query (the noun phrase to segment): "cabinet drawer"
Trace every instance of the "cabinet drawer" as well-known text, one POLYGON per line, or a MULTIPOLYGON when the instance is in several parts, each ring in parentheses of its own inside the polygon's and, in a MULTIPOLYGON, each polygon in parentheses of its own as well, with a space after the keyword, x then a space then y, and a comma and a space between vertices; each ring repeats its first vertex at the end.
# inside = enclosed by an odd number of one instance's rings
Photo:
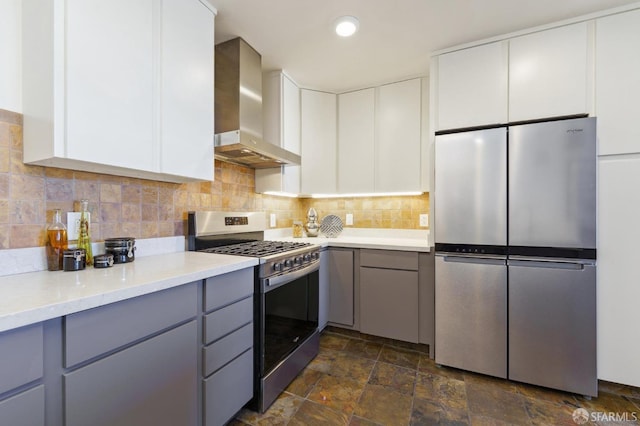
POLYGON ((252 294, 254 290, 254 268, 248 268, 213 277, 207 279, 205 284, 204 307, 205 312, 210 311, 229 304, 246 297, 252 294))
POLYGON ((360 266, 367 267, 372 267, 388 269, 418 270, 418 252, 401 251, 381 250, 361 249, 360 254, 360 266))
POLYGON ((253 321, 253 296, 213 312, 205 316, 205 323, 204 332, 205 338, 204 343, 208 344, 252 321, 253 321))
POLYGON ((0 402, 0 421, 2 425, 21 426, 44 426, 45 422, 45 406, 44 385, 41 385, 0 402))
POLYGON ((253 396, 253 350, 250 349, 237 358, 229 364, 204 381, 204 408, 205 420, 204 424, 207 426, 214 426, 223 425, 235 415, 253 396))
POLYGON ((198 371, 197 322, 192 321, 85 366, 63 376, 65 426, 153 425, 158 426, 195 425, 198 411, 197 402, 198 371))
POLYGON ((253 346, 253 321, 238 330, 228 335, 214 343, 204 349, 204 375, 207 376, 213 373, 228 362, 237 356, 253 346))
POLYGON ((195 282, 166 290, 66 316, 64 321, 65 353, 65 367, 69 367, 81 362, 130 343, 189 319, 197 315, 197 284, 195 282))
POLYGON ((35 380, 41 378, 43 374, 43 331, 42 324, 28 326, 0 333, 0 352, 2 361, 0 363, 0 394, 35 380))

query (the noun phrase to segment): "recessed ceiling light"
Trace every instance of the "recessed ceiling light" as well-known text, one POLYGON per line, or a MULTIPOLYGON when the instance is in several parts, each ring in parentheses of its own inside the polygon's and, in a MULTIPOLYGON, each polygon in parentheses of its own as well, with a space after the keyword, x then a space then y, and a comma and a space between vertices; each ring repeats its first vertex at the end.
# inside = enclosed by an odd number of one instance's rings
POLYGON ((342 37, 348 37, 352 35, 357 31, 359 27, 359 23, 358 19, 352 16, 344 16, 337 19, 335 23, 335 30, 338 35, 342 37))

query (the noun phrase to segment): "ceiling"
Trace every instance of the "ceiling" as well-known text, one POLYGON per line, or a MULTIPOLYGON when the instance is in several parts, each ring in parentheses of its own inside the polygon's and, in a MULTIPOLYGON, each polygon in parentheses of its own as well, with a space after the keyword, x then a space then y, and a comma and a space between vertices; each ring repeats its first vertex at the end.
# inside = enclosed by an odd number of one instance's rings
POLYGON ((216 43, 240 36, 262 54, 264 71, 282 69, 302 87, 338 93, 428 74, 429 57, 431 52, 456 45, 636 2, 635 0, 374 0, 210 0, 218 10, 215 33, 216 43), (360 20, 360 31, 350 38, 342 38, 333 33, 333 21, 342 15, 354 15, 360 20))

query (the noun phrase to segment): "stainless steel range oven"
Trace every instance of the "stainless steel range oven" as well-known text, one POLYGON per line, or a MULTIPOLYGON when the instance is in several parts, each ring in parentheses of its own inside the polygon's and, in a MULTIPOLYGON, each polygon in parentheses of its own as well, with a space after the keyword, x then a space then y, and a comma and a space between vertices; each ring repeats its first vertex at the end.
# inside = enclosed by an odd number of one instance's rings
POLYGON ((254 320, 254 397, 249 407, 263 413, 304 367, 317 355, 319 347, 318 319, 319 281, 319 247, 308 243, 263 241, 266 218, 265 213, 232 213, 208 212, 190 212, 188 216, 188 250, 221 254, 259 257, 260 263, 255 269, 254 320))

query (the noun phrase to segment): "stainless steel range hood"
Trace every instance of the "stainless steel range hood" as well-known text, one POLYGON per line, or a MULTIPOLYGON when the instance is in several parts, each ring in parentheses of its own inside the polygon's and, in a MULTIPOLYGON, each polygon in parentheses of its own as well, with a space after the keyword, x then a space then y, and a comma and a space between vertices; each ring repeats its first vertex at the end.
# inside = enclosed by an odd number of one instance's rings
POLYGON ((262 80, 261 55, 239 37, 215 46, 215 157, 220 160, 257 168, 270 168, 290 164, 299 165, 301 160, 299 155, 283 149, 279 146, 262 140, 262 80))

